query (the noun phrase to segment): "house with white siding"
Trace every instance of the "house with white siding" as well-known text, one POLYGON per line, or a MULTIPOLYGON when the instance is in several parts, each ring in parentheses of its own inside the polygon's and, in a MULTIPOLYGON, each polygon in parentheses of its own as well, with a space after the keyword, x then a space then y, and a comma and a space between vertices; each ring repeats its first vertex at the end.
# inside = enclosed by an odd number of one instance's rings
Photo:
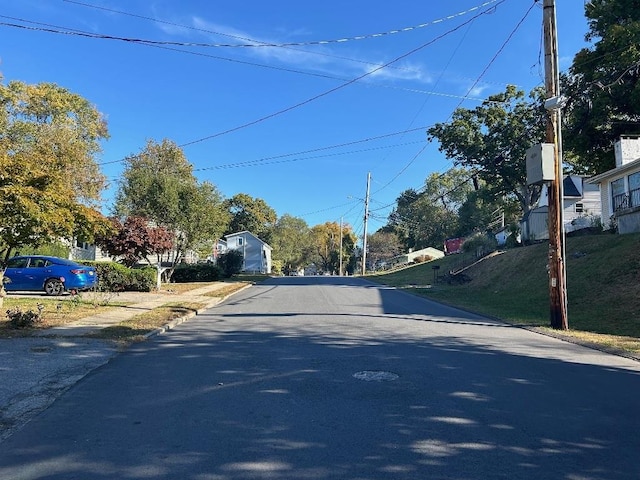
POLYGON ((235 250, 240 251, 243 255, 243 272, 271 274, 272 265, 271 253, 272 249, 268 244, 260 239, 249 231, 244 231, 226 235, 223 239, 218 240, 216 247, 216 256, 225 253, 230 250, 235 250))
MULTIPOLYGON (((563 220, 565 233, 593 226, 601 218, 601 206, 600 193, 596 185, 591 184, 587 176, 576 175, 566 175, 563 181, 563 220)), ((549 203, 548 192, 548 187, 545 183, 542 187, 541 195, 537 207, 528 212, 523 218, 521 226, 521 236, 523 241, 535 241, 549 239, 548 224, 548 207, 549 203)))
POLYGON ((602 209, 601 215, 602 223, 606 228, 612 224, 616 224, 619 234, 640 232, 640 135, 625 135, 615 142, 614 148, 616 163, 615 168, 591 178, 589 182, 599 187, 602 209))

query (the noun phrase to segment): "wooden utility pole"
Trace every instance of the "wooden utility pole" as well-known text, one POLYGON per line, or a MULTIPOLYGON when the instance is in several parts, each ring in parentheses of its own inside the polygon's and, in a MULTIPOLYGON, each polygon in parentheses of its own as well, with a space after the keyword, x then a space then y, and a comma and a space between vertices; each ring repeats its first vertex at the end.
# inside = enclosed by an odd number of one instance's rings
POLYGON ((365 201, 364 226, 363 241, 362 264, 362 275, 365 275, 366 271, 366 265, 367 243, 367 234, 369 211, 369 207, 370 185, 371 175, 372 174, 368 173, 367 178, 367 183, 365 201))
POLYGON ((546 98, 545 106, 548 111, 548 117, 546 131, 546 142, 554 145, 554 163, 555 179, 548 184, 549 270, 550 318, 551 328, 568 330, 565 264, 564 259, 563 190, 563 173, 561 152, 560 131, 561 126, 560 118, 561 104, 559 86, 558 54, 555 0, 544 0, 543 7, 543 21, 545 56, 545 76, 546 98))

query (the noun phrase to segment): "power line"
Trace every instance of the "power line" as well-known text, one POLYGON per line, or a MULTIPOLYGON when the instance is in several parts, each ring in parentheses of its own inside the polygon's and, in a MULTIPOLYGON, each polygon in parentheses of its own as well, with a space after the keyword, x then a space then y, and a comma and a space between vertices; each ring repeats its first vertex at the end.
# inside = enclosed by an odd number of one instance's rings
POLYGON ((153 18, 73 0, 64 0, 65 2, 102 10, 170 25, 205 32, 249 42, 244 44, 228 44, 158 41, 109 36, 93 35, 97 38, 116 39, 133 42, 149 44, 184 46, 211 47, 217 48, 222 47, 238 48, 275 47, 307 46, 349 42, 382 37, 413 31, 448 21, 470 14, 497 2, 503 3, 499 0, 489 0, 482 4, 454 14, 432 21, 413 26, 396 29, 380 33, 368 34, 329 40, 318 40, 302 42, 275 43, 259 41, 249 38, 221 32, 216 32, 178 24, 153 18))

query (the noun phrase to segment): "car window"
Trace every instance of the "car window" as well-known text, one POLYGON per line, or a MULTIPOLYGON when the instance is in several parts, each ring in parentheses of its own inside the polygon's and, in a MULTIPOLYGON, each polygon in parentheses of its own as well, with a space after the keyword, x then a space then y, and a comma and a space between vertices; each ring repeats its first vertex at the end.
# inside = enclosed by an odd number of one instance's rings
POLYGON ((29 264, 30 269, 31 268, 43 268, 45 265, 46 261, 45 259, 37 258, 32 258, 29 264))
POLYGON ((7 263, 7 268, 24 268, 26 267, 28 262, 28 258, 13 258, 15 259, 10 259, 7 263))

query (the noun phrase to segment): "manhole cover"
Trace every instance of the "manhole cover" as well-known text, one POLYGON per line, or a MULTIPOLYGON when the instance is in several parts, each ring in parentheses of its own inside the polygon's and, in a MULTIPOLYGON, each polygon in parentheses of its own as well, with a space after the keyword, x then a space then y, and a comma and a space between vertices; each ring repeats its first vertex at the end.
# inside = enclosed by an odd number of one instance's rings
POLYGON ((369 381, 379 381, 377 382, 386 381, 391 381, 395 380, 400 377, 392 372, 382 371, 362 371, 354 374, 353 373, 353 377, 360 380, 369 381))

